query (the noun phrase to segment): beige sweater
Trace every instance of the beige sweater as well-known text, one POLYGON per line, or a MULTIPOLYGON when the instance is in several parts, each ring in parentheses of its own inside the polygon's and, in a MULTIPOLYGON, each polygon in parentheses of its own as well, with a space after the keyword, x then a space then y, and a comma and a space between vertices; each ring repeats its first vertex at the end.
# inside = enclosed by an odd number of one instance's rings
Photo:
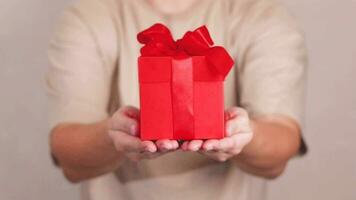
MULTIPOLYGON (((118 106, 127 105, 139 106, 137 70, 137 60, 140 46, 136 40, 137 33, 157 22, 165 23, 171 30, 175 38, 181 37, 183 33, 204 24, 208 27, 216 44, 226 47, 236 60, 236 65, 225 82, 225 107, 240 105, 247 109, 250 115, 257 116, 272 114, 279 114, 287 116, 301 123, 302 119, 304 74, 306 62, 304 39, 294 21, 281 5, 270 0, 200 0, 188 10, 174 15, 162 14, 145 0, 81 0, 65 11, 51 43, 49 54, 50 64, 47 78, 47 84, 50 107, 50 121, 51 127, 63 122, 78 122, 83 123, 94 122, 107 118, 118 106)), ((83 198, 94 200, 116 200, 120 199, 145 200, 244 200, 263 199, 265 187, 264 180, 246 174, 230 163, 217 163, 196 153, 175 152, 157 159, 135 163, 127 162, 117 171, 83 183, 83 198)))

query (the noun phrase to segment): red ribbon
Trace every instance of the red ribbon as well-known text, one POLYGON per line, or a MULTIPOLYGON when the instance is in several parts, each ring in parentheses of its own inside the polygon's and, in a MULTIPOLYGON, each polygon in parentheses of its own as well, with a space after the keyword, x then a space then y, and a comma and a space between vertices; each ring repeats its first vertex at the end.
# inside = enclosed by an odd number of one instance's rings
POLYGON ((154 24, 154 25, 138 34, 136 39, 142 44, 144 44, 140 51, 142 57, 156 57, 169 56, 173 58, 172 63, 172 105, 174 117, 174 121, 173 128, 174 138, 194 138, 194 124, 193 101, 193 65, 191 56, 205 56, 209 68, 219 80, 224 80, 234 63, 234 61, 223 47, 219 46, 215 46, 213 41, 206 26, 202 26, 193 31, 186 32, 182 38, 176 41, 175 42, 169 29, 165 26, 161 24, 154 24))
POLYGON ((188 57, 184 59, 173 59, 172 62, 172 85, 171 83, 172 97, 173 121, 173 138, 176 139, 178 138, 187 140, 188 139, 194 138, 194 114, 193 99, 194 95, 193 69, 192 71, 193 66, 192 57, 188 57))
POLYGON ((171 56, 175 57, 198 56, 205 56, 207 61, 212 68, 216 71, 217 75, 225 78, 228 73, 233 65, 234 61, 223 47, 219 46, 213 46, 213 41, 210 36, 209 32, 206 26, 202 26, 193 31, 189 31, 184 34, 183 38, 176 41, 175 42, 173 38, 169 29, 165 26, 158 23, 145 30, 141 32, 137 35, 137 38, 140 43, 145 45, 141 49, 141 56, 171 56))

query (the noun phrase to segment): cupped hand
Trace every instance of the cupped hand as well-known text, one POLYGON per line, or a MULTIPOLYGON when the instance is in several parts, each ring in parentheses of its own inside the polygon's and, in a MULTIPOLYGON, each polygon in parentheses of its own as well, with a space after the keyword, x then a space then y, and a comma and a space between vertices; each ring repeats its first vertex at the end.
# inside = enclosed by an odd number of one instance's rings
POLYGON ((119 153, 124 155, 128 158, 133 161, 138 161, 142 159, 151 159, 164 154, 171 151, 178 149, 179 145, 177 141, 173 140, 157 140, 156 142, 150 141, 141 141, 139 137, 139 111, 137 108, 130 106, 124 106, 114 113, 108 123, 108 134, 112 141, 116 149, 119 153))
POLYGON ((253 133, 248 115, 248 113, 243 108, 237 107, 233 107, 225 110, 225 138, 219 140, 215 139, 210 139, 205 141, 201 140, 197 140, 187 141, 182 144, 181 149, 185 151, 196 151, 201 153, 215 160, 223 162, 239 154, 246 145, 251 141, 253 137, 253 133))

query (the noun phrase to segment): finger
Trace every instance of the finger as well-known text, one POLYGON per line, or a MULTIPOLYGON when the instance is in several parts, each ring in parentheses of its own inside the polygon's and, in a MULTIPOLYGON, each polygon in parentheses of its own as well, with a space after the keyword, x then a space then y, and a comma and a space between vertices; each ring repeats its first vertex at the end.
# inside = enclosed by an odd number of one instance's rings
POLYGON ((200 153, 207 156, 212 159, 220 162, 224 162, 232 156, 224 152, 220 152, 204 151, 200 151, 200 153))
POLYGON ((123 132, 119 131, 114 131, 110 130, 109 133, 108 133, 111 138, 112 139, 117 150, 123 152, 143 152, 145 147, 139 138, 131 136, 123 132))
POLYGON ((228 120, 233 118, 236 117, 239 111, 237 110, 240 108, 236 107, 232 107, 225 110, 225 120, 228 120))
POLYGON ((226 121, 225 124, 226 136, 230 136, 234 134, 236 134, 240 132, 249 132, 251 131, 251 127, 249 123, 250 122, 248 116, 236 116, 226 121))
POLYGON ((181 148, 183 151, 187 151, 188 149, 189 141, 184 141, 182 145, 181 144, 181 148))
POLYGON ((251 127, 249 123, 249 119, 245 117, 240 117, 242 118, 229 119, 231 120, 226 121, 225 126, 225 135, 227 136, 231 136, 235 134, 240 133, 251 132, 251 127))
POLYGON ((243 108, 239 107, 235 107, 235 111, 233 112, 235 116, 236 115, 239 116, 243 116, 248 117, 248 112, 243 108))
POLYGON ((142 144, 143 142, 145 152, 153 153, 157 152, 157 147, 154 142, 150 141, 143 141, 142 144))
POLYGON ((205 151, 211 151, 215 149, 215 147, 216 149, 219 143, 219 140, 213 139, 209 139, 211 140, 207 140, 203 143, 202 148, 205 151))
POLYGON ((227 120, 238 117, 238 116, 241 117, 247 117, 247 118, 249 117, 248 112, 244 109, 240 107, 232 107, 225 110, 225 120, 227 120))
POLYGON ((179 148, 179 144, 177 140, 171 140, 172 148, 174 149, 178 149, 179 148))
POLYGON ((239 128, 238 122, 237 120, 231 119, 225 122, 225 136, 227 137, 232 136, 232 135, 237 133, 238 131, 238 126, 239 128))
POLYGON ((230 137, 226 137, 220 140, 219 141, 217 148, 214 149, 218 151, 226 152, 233 148, 235 144, 235 138, 230 137))
POLYGON ((193 140, 189 142, 187 149, 191 151, 198 151, 201 147, 203 143, 203 141, 201 140, 193 140))
POLYGON ((164 140, 160 141, 161 140, 157 141, 160 145, 163 145, 164 151, 169 151, 178 149, 179 145, 178 141, 176 140, 164 140))
POLYGON ((132 118, 138 120, 139 120, 140 116, 140 112, 138 108, 131 106, 123 106, 125 107, 121 107, 118 112, 120 112, 126 116, 130 118, 132 118))
POLYGON ((161 140, 157 140, 156 143, 158 150, 162 152, 165 152, 170 150, 173 149, 173 146, 170 140, 168 139, 163 139, 161 140))
POLYGON ((222 139, 224 140, 219 141, 219 148, 217 149, 219 152, 223 152, 228 154, 231 155, 235 155, 239 154, 244 147, 250 142, 253 136, 253 134, 251 133, 239 133, 227 138, 222 139))
POLYGON ((121 131, 131 135, 137 136, 138 134, 138 122, 136 119, 128 117, 120 112, 116 112, 112 118, 111 117, 109 125, 110 124, 109 128, 112 130, 117 131, 121 131))

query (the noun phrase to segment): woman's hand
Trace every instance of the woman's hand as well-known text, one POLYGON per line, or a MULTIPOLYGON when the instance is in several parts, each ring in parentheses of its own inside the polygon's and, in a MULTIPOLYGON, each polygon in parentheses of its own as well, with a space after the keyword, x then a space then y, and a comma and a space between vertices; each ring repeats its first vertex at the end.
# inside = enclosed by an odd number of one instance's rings
POLYGON ((253 134, 249 118, 247 113, 244 109, 237 107, 233 107, 225 110, 225 131, 226 137, 220 140, 214 139, 207 140, 205 141, 201 140, 197 140, 187 141, 182 144, 181 149, 187 151, 197 151, 215 160, 223 162, 227 160, 240 153, 245 146, 252 140, 253 134))
POLYGON ((142 141, 138 138, 139 130, 139 111, 136 107, 126 106, 119 109, 111 118, 108 123, 108 134, 112 141, 116 149, 120 155, 123 155, 133 161, 138 161, 142 159, 151 159, 171 151, 176 150, 179 146, 178 142, 174 140, 159 140, 155 142, 151 141, 142 141))

